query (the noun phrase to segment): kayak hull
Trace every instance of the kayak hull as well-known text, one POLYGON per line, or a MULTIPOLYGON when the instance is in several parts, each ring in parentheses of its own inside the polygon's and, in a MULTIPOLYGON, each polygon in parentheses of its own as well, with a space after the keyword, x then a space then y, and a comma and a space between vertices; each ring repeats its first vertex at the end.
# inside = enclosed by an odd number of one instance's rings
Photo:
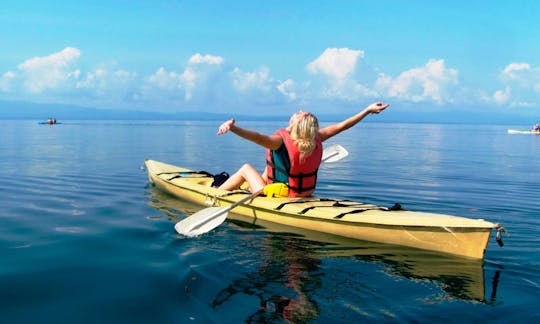
MULTIPOLYGON (((272 198, 260 196, 244 204, 238 206, 231 212, 252 218, 254 225, 259 220, 361 240, 393 244, 456 255, 476 259, 483 259, 491 233, 498 225, 487 221, 449 215, 389 209, 373 205, 343 200, 325 199, 317 197, 303 198, 272 198)), ((191 170, 147 159, 145 163, 150 183, 154 184, 157 188, 174 196, 205 206, 229 206, 250 194, 242 190, 234 191, 222 190, 209 186, 213 179, 206 175, 199 174, 191 170)))
POLYGON ((509 134, 525 134, 540 135, 540 131, 524 130, 520 130, 508 129, 507 132, 509 134))

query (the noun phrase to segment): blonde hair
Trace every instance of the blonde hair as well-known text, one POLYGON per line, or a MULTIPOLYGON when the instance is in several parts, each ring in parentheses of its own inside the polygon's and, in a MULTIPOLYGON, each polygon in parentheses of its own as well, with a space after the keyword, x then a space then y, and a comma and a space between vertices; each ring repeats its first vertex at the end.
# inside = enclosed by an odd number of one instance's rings
POLYGON ((305 113, 298 118, 294 123, 290 125, 290 135, 301 154, 301 159, 310 156, 314 149, 316 144, 315 139, 318 134, 319 129, 319 125, 318 120, 314 114, 310 113, 305 113))

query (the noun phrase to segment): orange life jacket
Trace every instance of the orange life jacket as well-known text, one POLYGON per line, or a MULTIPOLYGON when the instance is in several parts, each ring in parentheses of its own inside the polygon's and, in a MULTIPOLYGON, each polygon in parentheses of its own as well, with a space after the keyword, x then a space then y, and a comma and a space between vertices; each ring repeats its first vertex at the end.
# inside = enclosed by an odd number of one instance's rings
POLYGON ((298 149, 287 130, 281 129, 275 132, 283 138, 283 144, 276 150, 266 150, 266 171, 268 178, 267 183, 281 182, 286 183, 289 188, 289 197, 307 197, 311 195, 315 189, 318 169, 320 165, 322 157, 322 142, 318 136, 315 140, 316 144, 311 156, 306 157, 302 162, 300 159, 300 153, 298 149))

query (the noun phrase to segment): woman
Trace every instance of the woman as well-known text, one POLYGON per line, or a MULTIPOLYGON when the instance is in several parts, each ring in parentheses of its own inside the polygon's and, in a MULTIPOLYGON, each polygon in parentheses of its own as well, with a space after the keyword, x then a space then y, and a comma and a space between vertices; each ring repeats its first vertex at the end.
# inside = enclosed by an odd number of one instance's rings
POLYGON ((225 182, 218 188, 222 189, 231 190, 238 188, 245 181, 249 183, 250 191, 254 193, 262 190, 266 184, 277 182, 286 183, 289 188, 289 197, 309 197, 315 190, 317 173, 322 157, 322 142, 354 126, 369 114, 377 114, 387 108, 389 104, 378 102, 372 104, 357 114, 346 119, 339 123, 320 129, 317 118, 312 114, 301 110, 290 117, 289 126, 285 129, 281 129, 272 135, 264 135, 252 130, 242 128, 236 125, 234 118, 224 122, 219 128, 217 134, 221 135, 230 131, 239 136, 249 140, 266 148, 267 165, 264 174, 260 175, 250 164, 245 164, 225 182))

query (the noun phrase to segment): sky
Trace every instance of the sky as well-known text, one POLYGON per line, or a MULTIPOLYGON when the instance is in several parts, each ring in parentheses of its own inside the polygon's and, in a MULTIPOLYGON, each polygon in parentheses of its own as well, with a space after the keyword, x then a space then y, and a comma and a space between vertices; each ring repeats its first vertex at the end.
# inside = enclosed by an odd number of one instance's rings
POLYGON ((3 0, 0 9, 0 100, 55 104, 66 104, 105 109, 171 112, 195 111, 220 113, 287 114, 302 109, 320 113, 348 113, 358 111, 374 101, 389 102, 394 110, 413 113, 454 111, 462 113, 477 112, 526 114, 540 118, 540 0, 495 1, 402 1, 394 0, 362 1, 252 1, 97 0, 61 1, 3 0))

